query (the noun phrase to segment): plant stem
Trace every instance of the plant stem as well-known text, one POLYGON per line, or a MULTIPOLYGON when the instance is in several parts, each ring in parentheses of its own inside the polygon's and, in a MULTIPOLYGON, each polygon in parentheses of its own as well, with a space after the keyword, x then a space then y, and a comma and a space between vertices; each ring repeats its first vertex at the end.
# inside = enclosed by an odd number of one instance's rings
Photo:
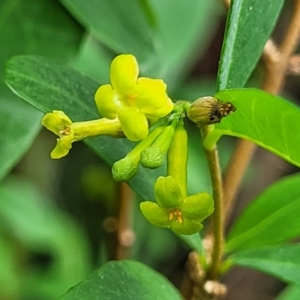
POLYGON ((129 186, 123 181, 120 185, 120 201, 118 221, 117 238, 118 243, 116 251, 116 259, 119 260, 127 258, 130 247, 133 245, 135 238, 135 234, 131 228, 130 219, 131 221, 132 204, 132 200, 133 194, 129 186))
MULTIPOLYGON (((266 91, 273 94, 278 94, 282 89, 285 79, 287 69, 289 65, 289 61, 299 41, 300 31, 300 0, 295 0, 295 6, 293 11, 293 15, 283 41, 278 48, 270 38, 267 42, 264 49, 264 55, 266 69, 264 81, 263 82, 261 88, 266 91)), ((225 173, 224 182, 224 199, 225 203, 224 218, 227 220, 234 204, 235 197, 239 188, 241 181, 253 154, 256 149, 256 145, 246 140, 239 140, 234 153, 225 173)))
MULTIPOLYGON (((219 274, 219 270, 221 262, 223 250, 223 240, 224 236, 223 223, 223 196, 222 185, 221 168, 219 162, 219 158, 217 149, 216 145, 211 149, 204 149, 209 168, 213 196, 215 209, 212 218, 213 239, 212 260, 210 268, 208 271, 207 278, 213 280, 217 278, 219 274)), ((201 133, 204 139, 207 134, 209 130, 209 126, 201 126, 201 133)))

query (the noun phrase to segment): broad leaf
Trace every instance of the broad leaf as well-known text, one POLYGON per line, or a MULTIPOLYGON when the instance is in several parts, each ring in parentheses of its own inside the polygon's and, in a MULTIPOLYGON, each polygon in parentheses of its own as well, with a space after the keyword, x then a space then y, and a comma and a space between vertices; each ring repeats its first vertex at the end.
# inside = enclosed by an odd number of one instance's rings
POLYGON ((124 260, 122 261, 111 261, 105 264, 99 269, 88 277, 87 280, 76 286, 70 290, 62 297, 59 299, 66 300, 87 300, 91 299, 96 300, 129 300, 133 299, 146 300, 160 299, 169 300, 183 299, 182 298, 176 289, 163 276, 146 266, 136 261, 124 260))
POLYGON ((300 285, 300 244, 295 244, 293 245, 280 245, 276 246, 268 247, 252 250, 247 250, 239 252, 229 258, 229 262, 230 261, 235 265, 247 267, 267 273, 272 275, 286 282, 295 284, 300 285))
MULTIPOLYGON (((5 63, 12 55, 29 53, 40 54, 58 58, 68 58, 75 53, 76 49, 81 37, 82 31, 80 27, 57 1, 47 0, 34 0, 30 1, 22 0, 18 1, 2 0, 0 3, 0 28, 1 44, 6 46, 1 47, 0 64, 0 76, 3 78, 5 63)), ((40 127, 39 122, 42 114, 21 101, 9 91, 1 79, 0 84, 0 125, 1 129, 0 140, 0 179, 2 179, 13 166, 28 149, 37 133, 40 127)))
POLYGON ((278 300, 299 300, 300 298, 300 285, 291 285, 284 289, 284 291, 275 299, 278 300))
MULTIPOLYGON (((161 40, 160 46, 158 49, 158 53, 160 61, 161 70, 157 75, 167 81, 169 88, 178 88, 178 80, 184 77, 186 72, 193 66, 195 59, 199 59, 201 55, 207 48, 211 38, 212 38, 217 27, 218 22, 212 22, 211 20, 217 19, 220 12, 220 3, 213 1, 207 1, 189 0, 188 5, 185 1, 177 0, 151 0, 150 2, 156 17, 161 40)), ((198 85, 198 96, 201 90, 198 85)))
POLYGON ((236 111, 231 115, 223 119, 221 123, 217 124, 204 141, 205 147, 210 147, 223 135, 228 135, 246 139, 251 141, 279 156, 294 165, 300 166, 300 151, 298 150, 300 143, 300 135, 296 134, 300 131, 300 109, 288 101, 281 98, 256 89, 235 89, 218 92, 215 97, 225 102, 229 101, 236 107, 236 111))
POLYGON ((85 27, 106 46, 117 53, 129 53, 133 54, 142 62, 149 60, 155 51, 154 33, 151 27, 151 24, 143 13, 143 9, 138 0, 127 1, 125 6, 123 0, 111 0, 109 1, 89 0, 88 6, 85 0, 63 0, 64 5, 68 8, 81 23, 85 27))
POLYGON ((262 52, 263 48, 273 29, 284 2, 283 0, 232 0, 227 20, 226 29, 223 45, 220 64, 218 74, 218 90, 222 90, 232 88, 239 88, 243 87, 254 68, 262 52))
POLYGON ((235 222, 228 235, 226 249, 229 252, 234 251, 278 243, 295 237, 300 234, 300 224, 299 220, 300 202, 300 175, 298 174, 284 178, 270 187, 262 194, 252 201, 235 222))

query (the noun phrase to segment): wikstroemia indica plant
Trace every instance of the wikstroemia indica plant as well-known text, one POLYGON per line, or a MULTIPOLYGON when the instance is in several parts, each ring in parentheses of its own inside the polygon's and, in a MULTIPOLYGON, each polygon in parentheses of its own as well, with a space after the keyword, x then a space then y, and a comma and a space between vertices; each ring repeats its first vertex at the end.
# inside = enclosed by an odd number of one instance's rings
POLYGON ((214 203, 212 197, 207 192, 187 195, 187 178, 188 138, 184 123, 186 116, 201 127, 220 122, 222 118, 234 112, 236 108, 230 103, 223 103, 212 97, 204 97, 197 100, 192 104, 186 101, 179 101, 174 104, 167 94, 167 86, 162 80, 142 77, 138 78, 139 69, 135 56, 128 54, 124 54, 116 57, 111 64, 110 74, 111 84, 106 84, 99 87, 95 94, 95 101, 99 112, 104 118, 79 122, 73 122, 63 111, 55 110, 51 113, 46 114, 42 120, 42 124, 49 130, 58 135, 57 144, 51 153, 52 159, 58 159, 67 155, 71 148, 73 142, 87 138, 102 135, 107 135, 119 138, 125 138, 138 144, 122 159, 115 162, 112 168, 113 177, 117 181, 126 181, 132 178, 136 173, 140 164, 146 168, 156 168, 164 164, 165 157, 167 157, 167 173, 165 177, 158 177, 154 186, 154 190, 157 203, 150 201, 142 202, 140 206, 142 213, 149 222, 159 227, 170 228, 176 233, 189 235, 198 232, 203 228, 202 221, 211 215, 214 210, 214 203))

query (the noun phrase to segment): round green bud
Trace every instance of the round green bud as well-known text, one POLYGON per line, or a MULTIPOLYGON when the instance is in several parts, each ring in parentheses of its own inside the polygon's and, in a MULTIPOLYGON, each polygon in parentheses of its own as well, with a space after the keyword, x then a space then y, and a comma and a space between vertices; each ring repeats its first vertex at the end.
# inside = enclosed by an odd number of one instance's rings
POLYGON ((223 103, 216 98, 209 96, 199 98, 192 103, 187 112, 188 118, 193 122, 199 125, 208 125, 218 123, 222 120, 222 118, 227 116, 232 113, 237 109, 229 102, 223 103))
POLYGON ((114 163, 112 169, 112 175, 115 180, 115 181, 119 182, 122 181, 126 181, 132 178, 137 172, 138 168, 138 164, 133 161, 132 160, 130 156, 127 156, 122 159, 114 163))

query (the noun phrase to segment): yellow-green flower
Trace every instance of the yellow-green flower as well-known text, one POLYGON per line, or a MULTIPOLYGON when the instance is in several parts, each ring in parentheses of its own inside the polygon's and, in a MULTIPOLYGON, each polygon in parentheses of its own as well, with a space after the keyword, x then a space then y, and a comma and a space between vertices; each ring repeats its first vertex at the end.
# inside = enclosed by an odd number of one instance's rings
POLYGON ((53 112, 45 115, 42 120, 42 123, 47 129, 51 131, 59 137, 57 140, 57 144, 51 153, 51 158, 58 159, 67 155, 69 151, 72 147, 72 143, 83 139, 88 137, 92 137, 100 135, 108 135, 116 137, 123 137, 124 135, 122 131, 120 123, 118 118, 111 120, 104 118, 96 120, 87 121, 83 122, 72 122, 70 118, 62 111, 54 110, 53 112))
POLYGON ((134 56, 129 54, 124 54, 116 57, 112 62, 110 72, 111 85, 107 84, 100 86, 95 95, 95 100, 99 111, 102 116, 111 119, 118 118, 120 122, 125 135, 129 140, 136 141, 144 139, 148 134, 148 123, 151 118, 160 118, 164 117, 172 111, 174 106, 171 100, 166 93, 166 85, 162 80, 146 78, 142 77, 138 78, 139 68, 136 60, 134 56))
POLYGON ((155 183, 154 189, 157 203, 150 201, 141 202, 140 207, 143 214, 150 223, 159 227, 170 228, 176 233, 189 235, 200 231, 204 226, 200 223, 213 212, 213 201, 210 195, 206 193, 200 193, 185 197, 183 196, 180 188, 176 181, 170 176, 165 177, 159 177, 155 183))

